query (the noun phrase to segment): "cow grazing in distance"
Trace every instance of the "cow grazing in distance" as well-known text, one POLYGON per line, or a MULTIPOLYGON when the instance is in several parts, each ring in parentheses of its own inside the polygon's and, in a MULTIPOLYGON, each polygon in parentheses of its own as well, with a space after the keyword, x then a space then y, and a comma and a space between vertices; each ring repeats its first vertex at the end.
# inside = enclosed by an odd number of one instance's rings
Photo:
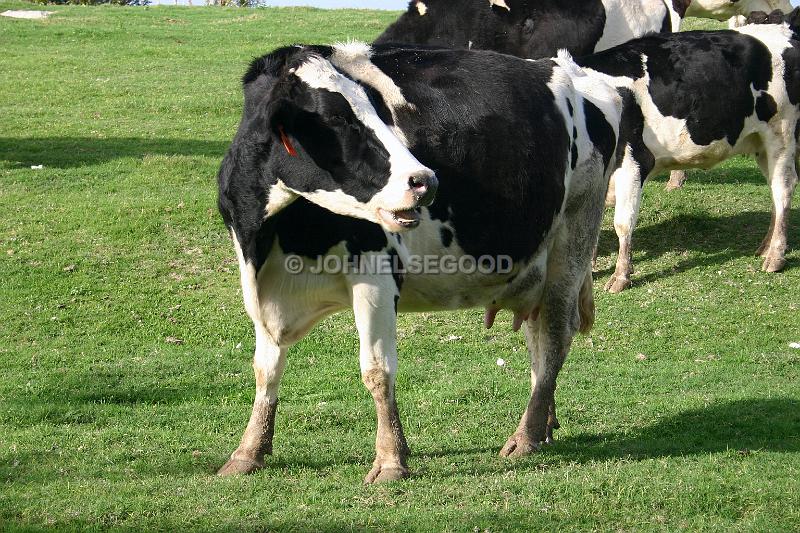
POLYGON ((406 12, 376 39, 375 43, 408 43, 456 48, 486 49, 526 58, 554 57, 559 49, 566 49, 575 57, 600 51, 650 33, 677 31, 684 17, 701 17, 725 20, 735 15, 746 15, 753 11, 792 10, 788 0, 411 0, 406 12))
POLYGON ((757 252, 763 257, 763 271, 774 272, 784 268, 790 201, 798 179, 796 167, 800 111, 800 42, 794 40, 793 29, 785 25, 748 25, 735 30, 701 31, 651 35, 578 60, 582 66, 607 75, 606 80, 619 88, 625 102, 619 144, 621 165, 612 178, 616 185, 615 229, 619 239, 619 253, 615 271, 605 288, 616 293, 630 285, 631 263, 631 235, 637 219, 644 179, 664 171, 679 168, 708 168, 736 154, 752 154, 770 185, 773 203, 771 224, 757 252))
POLYGON ((591 255, 599 232, 607 182, 614 168, 621 103, 617 90, 580 70, 566 53, 553 60, 529 61, 486 51, 420 49, 354 44, 332 46, 299 46, 279 49, 255 61, 244 78, 245 103, 240 127, 219 171, 219 209, 232 238, 239 263, 244 302, 257 334, 254 361, 256 392, 252 415, 240 443, 219 474, 249 473, 264 466, 264 455, 271 453, 279 386, 288 352, 322 317, 352 307, 359 335, 361 375, 375 402, 378 417, 375 461, 364 482, 387 481, 407 476, 407 449, 395 398, 395 376, 397 368, 396 312, 484 307, 488 326, 502 309, 514 313, 513 328, 524 327, 532 364, 532 393, 519 425, 500 452, 505 456, 521 456, 536 450, 558 425, 554 408, 555 380, 577 330, 587 331, 593 322, 591 255), (314 266, 336 258, 352 268, 313 271, 314 266), (451 263, 472 265, 453 271, 451 263), (502 257, 508 268, 496 268, 502 257))

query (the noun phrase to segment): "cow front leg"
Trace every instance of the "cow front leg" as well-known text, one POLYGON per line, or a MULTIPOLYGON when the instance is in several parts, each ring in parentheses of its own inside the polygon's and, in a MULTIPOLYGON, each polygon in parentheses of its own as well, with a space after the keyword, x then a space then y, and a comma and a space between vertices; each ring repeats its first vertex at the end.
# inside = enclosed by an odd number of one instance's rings
POLYGON ((409 451, 403 432, 395 396, 395 383, 397 368, 395 297, 398 292, 391 278, 382 278, 358 282, 353 285, 353 308, 360 341, 360 363, 362 380, 374 400, 377 418, 377 431, 373 467, 364 479, 364 483, 388 482, 408 477, 409 473, 406 461, 409 451))
POLYGON ((543 305, 538 320, 529 319, 525 325, 525 333, 531 360, 531 372, 532 392, 527 406, 517 428, 500 451, 502 457, 521 457, 539 450, 543 442, 552 443, 552 431, 560 427, 556 417, 554 396, 557 376, 565 359, 571 343, 570 324, 564 322, 569 315, 560 310, 560 305, 551 306, 543 305))
POLYGON ((224 476, 239 474, 248 474, 264 467, 264 456, 272 453, 272 446, 275 418, 277 408, 279 383, 284 371, 286 359, 286 349, 280 347, 274 342, 265 329, 261 327, 256 329, 256 347, 253 363, 256 381, 256 392, 251 417, 238 447, 217 474, 224 476))
POLYGON ((617 294, 631 285, 630 277, 633 271, 631 253, 632 233, 637 221, 641 200, 642 191, 640 174, 632 160, 627 155, 621 168, 614 173, 616 184, 616 200, 614 218, 614 226, 619 242, 618 256, 615 271, 605 286, 605 290, 617 294))

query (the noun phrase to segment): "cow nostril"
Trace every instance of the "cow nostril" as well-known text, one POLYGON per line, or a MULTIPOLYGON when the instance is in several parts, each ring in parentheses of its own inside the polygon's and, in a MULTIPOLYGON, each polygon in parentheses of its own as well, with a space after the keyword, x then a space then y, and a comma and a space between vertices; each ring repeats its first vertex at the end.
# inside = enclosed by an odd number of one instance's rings
POLYGON ((428 181, 427 177, 423 174, 414 174, 409 179, 409 187, 413 190, 419 190, 427 188, 428 181))

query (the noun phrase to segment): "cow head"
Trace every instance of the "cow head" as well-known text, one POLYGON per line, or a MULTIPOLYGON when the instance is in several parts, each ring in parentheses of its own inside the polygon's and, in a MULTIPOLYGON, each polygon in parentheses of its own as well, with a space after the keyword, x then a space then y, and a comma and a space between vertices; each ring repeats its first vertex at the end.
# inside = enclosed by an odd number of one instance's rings
POLYGON ((300 196, 335 213, 365 219, 379 224, 390 231, 398 231, 416 226, 420 220, 416 208, 432 203, 437 187, 435 174, 417 160, 393 131, 379 116, 364 87, 337 69, 329 60, 333 49, 328 47, 286 47, 254 61, 244 78, 245 103, 243 116, 237 134, 222 166, 219 178, 222 192, 226 183, 237 183, 260 193, 266 203, 264 217, 272 216, 300 196))
POLYGON ((785 13, 789 13, 793 9, 789 0, 673 0, 673 4, 689 4, 684 9, 686 17, 696 17, 711 18, 721 20, 726 20, 731 17, 740 15, 746 16, 755 11, 762 11, 768 13, 778 9, 785 13))

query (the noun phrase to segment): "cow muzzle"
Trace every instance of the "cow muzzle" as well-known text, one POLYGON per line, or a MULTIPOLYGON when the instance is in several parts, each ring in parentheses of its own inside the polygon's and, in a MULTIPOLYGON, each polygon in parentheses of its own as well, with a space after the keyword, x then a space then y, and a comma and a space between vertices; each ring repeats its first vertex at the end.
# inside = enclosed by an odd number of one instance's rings
POLYGON ((431 205, 434 200, 438 186, 438 180, 433 172, 428 169, 420 169, 415 171, 399 182, 404 184, 401 203, 399 208, 378 208, 377 213, 381 225, 389 231, 398 232, 417 227, 420 222, 420 215, 419 208, 431 205))

